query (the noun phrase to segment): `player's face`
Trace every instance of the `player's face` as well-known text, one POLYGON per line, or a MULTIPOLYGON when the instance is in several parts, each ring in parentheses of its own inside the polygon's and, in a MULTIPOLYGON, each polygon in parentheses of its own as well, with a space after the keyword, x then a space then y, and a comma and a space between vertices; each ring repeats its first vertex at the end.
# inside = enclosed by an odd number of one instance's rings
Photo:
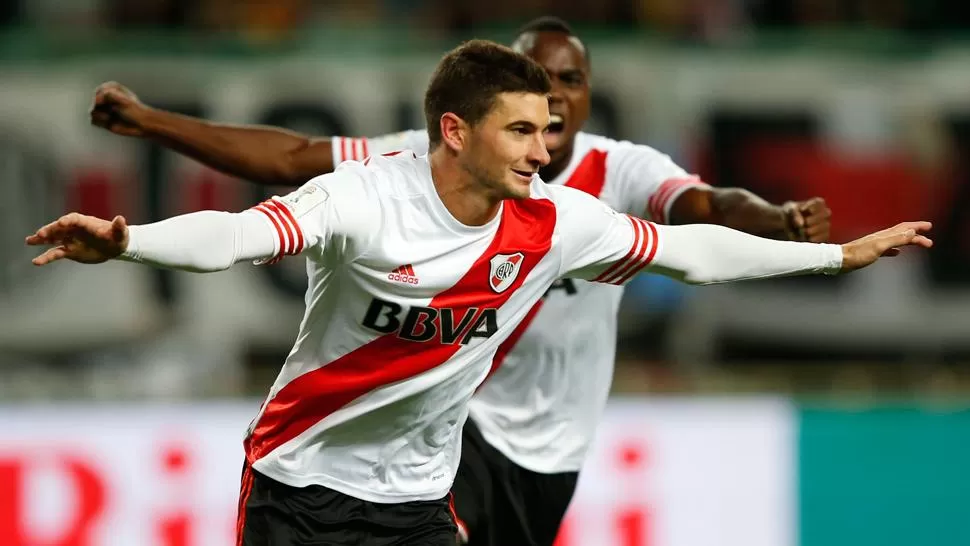
POLYGON ((548 99, 543 95, 528 93, 503 93, 498 96, 492 109, 486 117, 472 129, 468 148, 462 163, 464 168, 499 198, 526 198, 530 195, 529 188, 533 176, 540 168, 549 162, 549 155, 545 147, 543 133, 550 121, 548 99))
POLYGON ((545 138, 547 148, 554 162, 570 154, 574 137, 582 128, 589 116, 590 106, 589 68, 583 44, 574 36, 568 36, 559 32, 537 32, 524 34, 513 44, 513 48, 529 56, 546 69, 552 82, 552 90, 550 97, 551 124, 545 138))

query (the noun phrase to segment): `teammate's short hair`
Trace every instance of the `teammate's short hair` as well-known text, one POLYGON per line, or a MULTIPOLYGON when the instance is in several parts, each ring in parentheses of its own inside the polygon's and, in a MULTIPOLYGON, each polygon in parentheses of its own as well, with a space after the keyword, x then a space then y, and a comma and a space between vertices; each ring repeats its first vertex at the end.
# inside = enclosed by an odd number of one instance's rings
POLYGON ((559 32, 571 36, 575 35, 569 24, 564 20, 558 17, 546 15, 535 18, 521 27, 517 32, 516 36, 531 32, 559 32))
POLYGON ((477 124, 490 112, 498 95, 502 93, 532 93, 546 95, 551 91, 551 82, 545 70, 535 61, 500 44, 484 40, 471 40, 452 50, 439 62, 425 95, 424 104, 429 140, 429 149, 434 150, 442 139, 440 120, 445 113, 452 112, 471 125, 477 124))
POLYGON ((513 44, 525 35, 530 33, 553 32, 559 33, 575 38, 581 46, 588 66, 590 65, 590 55, 588 46, 575 34, 571 26, 564 20, 555 16, 546 15, 538 17, 528 22, 520 27, 513 40, 513 44))

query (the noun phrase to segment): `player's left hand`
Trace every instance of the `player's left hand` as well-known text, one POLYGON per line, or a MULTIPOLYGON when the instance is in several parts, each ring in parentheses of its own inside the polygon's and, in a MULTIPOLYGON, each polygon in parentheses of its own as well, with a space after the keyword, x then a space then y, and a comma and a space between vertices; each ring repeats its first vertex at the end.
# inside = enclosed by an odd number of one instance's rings
POLYGON ((924 221, 918 222, 903 222, 893 227, 876 232, 842 245, 843 259, 841 272, 849 272, 868 266, 884 256, 896 256, 900 254, 902 246, 916 246, 930 249, 933 245, 933 241, 924 234, 932 229, 932 223, 924 221))
POLYGON ((117 257, 126 250, 128 243, 128 229, 126 221, 123 216, 116 216, 112 221, 76 213, 70 213, 39 229, 32 235, 28 236, 25 241, 27 245, 55 245, 31 261, 35 265, 42 266, 61 259, 67 259, 81 263, 90 264, 101 263, 117 257))
POLYGON ((787 225, 787 231, 790 240, 814 242, 818 243, 827 242, 829 238, 831 226, 831 211, 823 198, 817 197, 804 201, 790 201, 781 206, 786 217, 787 225))

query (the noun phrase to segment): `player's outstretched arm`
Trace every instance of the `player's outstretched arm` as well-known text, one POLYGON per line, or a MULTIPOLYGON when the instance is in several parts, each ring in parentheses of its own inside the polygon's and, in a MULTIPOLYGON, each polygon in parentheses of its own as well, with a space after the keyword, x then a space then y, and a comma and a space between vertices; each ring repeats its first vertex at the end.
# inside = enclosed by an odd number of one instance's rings
POLYGON ((170 218, 160 222, 138 226, 129 226, 121 215, 110 220, 74 213, 68 214, 42 227, 26 238, 26 245, 51 247, 31 261, 36 265, 42 266, 64 259, 87 264, 97 264, 113 259, 120 259, 193 272, 211 272, 225 270, 235 263, 245 260, 265 259, 273 256, 276 250, 273 233, 265 221, 254 210, 236 214, 224 212, 203 211, 170 218))
POLYGON ((818 197, 803 201, 789 201, 780 206, 772 204, 750 191, 739 188, 709 188, 692 188, 685 191, 672 203, 669 217, 671 224, 693 224, 698 223, 723 225, 743 232, 770 238, 797 241, 824 242, 828 240, 831 224, 831 211, 823 199, 818 197))
POLYGON ((148 138, 163 146, 190 157, 216 170, 260 184, 272 185, 299 186, 313 177, 334 171, 333 143, 330 138, 316 138, 275 127, 221 124, 153 108, 141 102, 135 94, 117 82, 107 82, 97 87, 90 113, 91 123, 120 135, 148 138))
POLYGON ((903 246, 932 247, 932 241, 924 235, 933 226, 928 222, 906 222, 842 245, 806 242, 782 241, 759 237, 723 226, 710 224, 697 224, 674 226, 657 224, 616 212, 591 196, 568 187, 549 187, 560 214, 556 229, 560 229, 563 252, 561 275, 620 285, 627 283, 641 271, 658 273, 689 284, 707 284, 785 276, 815 274, 833 274, 852 271, 868 266, 883 256, 895 256, 903 246))
POLYGON ((735 281, 795 275, 845 273, 866 267, 884 256, 896 256, 904 246, 932 247, 932 241, 924 235, 933 226, 928 222, 906 222, 842 245, 779 241, 762 238, 724 227, 714 225, 654 226, 659 247, 655 260, 650 264, 649 271, 660 273, 691 284, 712 284, 735 281))
POLYGON ((314 178, 296 190, 282 197, 275 196, 243 212, 202 211, 178 216, 151 224, 131 226, 120 216, 110 220, 71 213, 41 228, 25 239, 28 245, 52 247, 32 261, 37 265, 45 265, 63 259, 84 263, 96 263, 117 259, 194 272, 208 272, 224 270, 241 261, 271 263, 312 250, 310 257, 327 263, 353 260, 369 246, 380 229, 380 201, 372 185, 364 182, 372 173, 360 164, 348 169, 314 178), (320 253, 325 247, 326 257, 320 253))

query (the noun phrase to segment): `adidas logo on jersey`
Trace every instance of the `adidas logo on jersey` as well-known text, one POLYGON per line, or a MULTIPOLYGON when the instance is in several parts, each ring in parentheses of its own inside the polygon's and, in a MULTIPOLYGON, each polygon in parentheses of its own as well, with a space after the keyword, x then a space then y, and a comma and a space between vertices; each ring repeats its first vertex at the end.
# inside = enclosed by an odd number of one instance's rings
POLYGON ((392 281, 415 285, 419 284, 419 280, 415 273, 411 264, 406 264, 395 269, 388 275, 388 279, 392 281))

